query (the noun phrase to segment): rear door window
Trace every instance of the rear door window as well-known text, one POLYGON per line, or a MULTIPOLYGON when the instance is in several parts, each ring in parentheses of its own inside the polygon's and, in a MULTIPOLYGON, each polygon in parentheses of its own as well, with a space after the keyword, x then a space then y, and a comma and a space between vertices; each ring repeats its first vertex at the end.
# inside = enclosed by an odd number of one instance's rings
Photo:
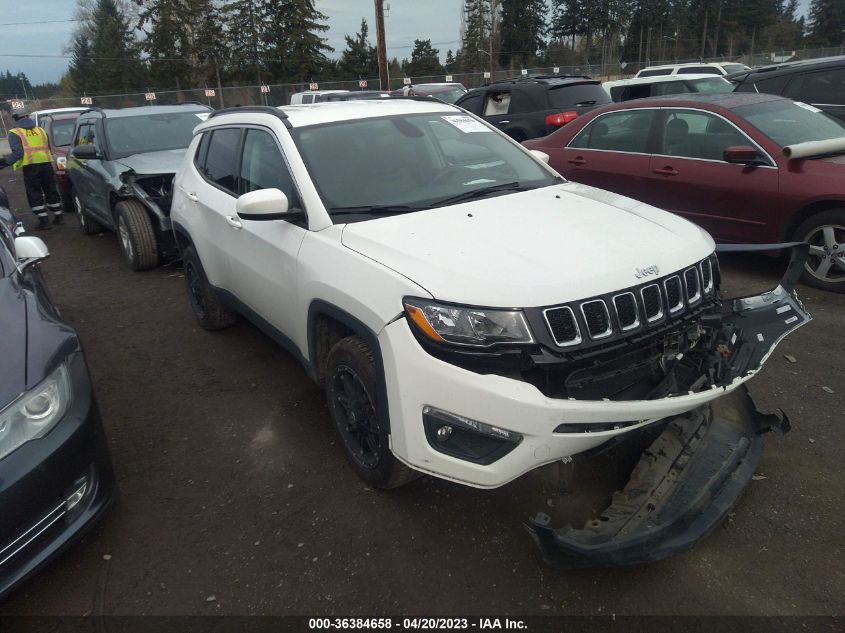
POLYGON ((755 146, 752 141, 726 120, 709 113, 686 110, 667 110, 663 128, 662 146, 657 153, 662 155, 709 160, 723 160, 723 152, 729 146, 755 146))
POLYGON ((233 194, 237 193, 237 180, 239 149, 242 129, 236 128, 217 129, 212 132, 203 172, 208 180, 225 190, 233 194))
POLYGON ((611 99, 601 86, 597 83, 586 83, 582 84, 576 84, 559 86, 550 88, 548 92, 551 105, 552 108, 571 108, 579 106, 585 106, 611 103, 611 99))
POLYGON ((459 107, 463 108, 477 115, 481 115, 482 97, 482 93, 476 93, 471 95, 468 95, 460 100, 459 107))
POLYGON ((615 112, 599 117, 586 126, 567 147, 577 149, 589 149, 635 153, 648 153, 650 130, 657 110, 647 109, 615 112))
POLYGON ((711 66, 699 66, 697 67, 685 67, 678 69, 677 74, 706 74, 721 75, 723 74, 719 68, 711 66))
POLYGON ((845 105, 845 68, 841 68, 802 74, 789 85, 788 96, 804 102, 816 104, 845 105))
POLYGON ((753 86, 756 86, 756 91, 760 93, 779 95, 784 94, 792 76, 790 75, 783 75, 778 77, 774 77, 757 81, 756 84, 750 84, 753 88, 748 92, 753 92, 754 90, 753 86))
POLYGON ((494 92, 488 92, 484 105, 484 116, 494 116, 506 114, 510 111, 511 95, 510 91, 496 91, 494 92))

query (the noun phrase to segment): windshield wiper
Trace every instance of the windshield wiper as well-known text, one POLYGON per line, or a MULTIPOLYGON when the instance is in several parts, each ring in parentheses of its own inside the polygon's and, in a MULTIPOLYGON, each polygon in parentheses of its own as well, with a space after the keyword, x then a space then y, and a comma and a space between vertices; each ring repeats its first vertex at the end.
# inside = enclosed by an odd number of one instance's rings
POLYGON ((367 214, 376 214, 383 215, 407 213, 420 210, 422 208, 405 205, 361 205, 363 206, 332 207, 328 210, 330 215, 367 214))
POLYGON ((508 191, 526 191, 536 188, 536 186, 523 185, 515 181, 471 190, 452 196, 435 201, 431 206, 434 207, 458 203, 460 202, 483 198, 494 193, 508 191))

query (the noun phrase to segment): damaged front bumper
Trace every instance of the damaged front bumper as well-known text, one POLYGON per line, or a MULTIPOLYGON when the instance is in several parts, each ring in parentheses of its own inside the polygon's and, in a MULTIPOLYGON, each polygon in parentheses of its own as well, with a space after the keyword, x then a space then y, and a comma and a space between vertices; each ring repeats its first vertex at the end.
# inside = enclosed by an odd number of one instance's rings
MULTIPOLYGON (((722 522, 750 482, 762 454, 764 433, 773 430, 783 433, 789 430, 789 422, 784 414, 769 415, 759 412, 744 385, 729 395, 664 421, 666 425, 662 432, 642 454, 623 490, 615 492, 610 506, 579 530, 570 526, 554 529, 547 514, 538 513, 527 527, 547 564, 561 568, 606 567, 639 564, 662 559, 688 549, 707 536, 722 522)), ((792 255, 787 272, 776 289, 761 295, 724 301, 722 322, 731 334, 729 344, 722 349, 733 373, 740 377, 755 372, 781 339, 811 319, 795 295, 794 286, 801 272, 808 248, 805 244, 790 244, 792 255)), ((739 246, 725 250, 747 250, 739 246)), ((756 250, 771 250, 768 245, 756 250)))
POLYGON ((626 486, 614 495, 611 505, 596 519, 589 521, 581 530, 570 527, 554 529, 548 516, 541 512, 527 526, 546 563, 561 568, 607 567, 638 564, 659 560, 689 549, 712 532, 724 519, 737 502, 754 473, 763 451, 763 433, 772 430, 786 432, 789 428, 788 418, 780 412, 776 415, 766 415, 758 411, 746 389, 742 388, 710 405, 673 418, 659 436, 642 454, 626 486))

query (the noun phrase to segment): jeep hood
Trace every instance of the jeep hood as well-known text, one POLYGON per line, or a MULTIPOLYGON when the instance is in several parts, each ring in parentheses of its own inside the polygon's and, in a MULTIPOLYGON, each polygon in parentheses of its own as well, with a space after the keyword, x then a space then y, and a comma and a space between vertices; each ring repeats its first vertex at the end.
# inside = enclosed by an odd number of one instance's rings
POLYGON ((715 249, 711 236, 686 220, 625 197, 578 183, 569 182, 531 191, 498 196, 462 204, 350 224, 343 229, 342 242, 345 246, 390 268, 422 286, 436 299, 474 305, 524 307, 551 305, 610 292, 645 282, 650 275, 663 276, 705 258, 715 249))
POLYGON ((140 175, 147 174, 155 174, 176 173, 183 159, 186 149, 174 149, 136 154, 122 158, 117 161, 140 175))

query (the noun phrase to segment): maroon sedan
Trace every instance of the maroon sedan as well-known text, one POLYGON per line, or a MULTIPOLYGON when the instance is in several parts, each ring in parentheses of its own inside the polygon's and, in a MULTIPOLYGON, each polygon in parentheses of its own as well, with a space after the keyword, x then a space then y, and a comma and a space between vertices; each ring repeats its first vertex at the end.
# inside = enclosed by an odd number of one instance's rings
POLYGON ((568 179, 612 191, 685 216, 708 230, 717 241, 745 243, 809 242, 811 246, 803 281, 821 289, 845 292, 845 124, 808 105, 772 95, 731 93, 712 95, 685 95, 629 101, 594 110, 546 137, 525 141, 524 146, 549 154, 551 166, 568 179), (784 156, 799 143, 833 140, 816 145, 827 153, 793 152, 793 159, 784 156))
POLYGON ((74 212, 70 194, 70 183, 66 173, 67 155, 71 145, 75 124, 81 112, 61 113, 49 114, 39 117, 41 126, 47 134, 51 151, 53 155, 53 168, 65 212, 74 212))

